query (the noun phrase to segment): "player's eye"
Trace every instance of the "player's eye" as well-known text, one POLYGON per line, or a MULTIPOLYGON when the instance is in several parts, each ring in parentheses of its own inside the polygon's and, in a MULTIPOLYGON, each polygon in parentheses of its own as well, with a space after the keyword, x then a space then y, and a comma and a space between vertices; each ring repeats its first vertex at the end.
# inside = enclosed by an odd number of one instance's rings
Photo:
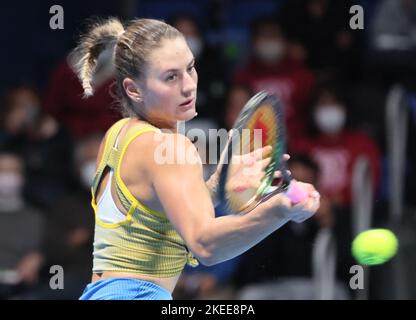
POLYGON ((189 72, 187 73, 192 73, 195 69, 195 65, 193 63, 193 65, 188 67, 187 71, 189 72))
POLYGON ((166 77, 166 81, 173 81, 177 79, 177 75, 175 74, 171 74, 166 77))

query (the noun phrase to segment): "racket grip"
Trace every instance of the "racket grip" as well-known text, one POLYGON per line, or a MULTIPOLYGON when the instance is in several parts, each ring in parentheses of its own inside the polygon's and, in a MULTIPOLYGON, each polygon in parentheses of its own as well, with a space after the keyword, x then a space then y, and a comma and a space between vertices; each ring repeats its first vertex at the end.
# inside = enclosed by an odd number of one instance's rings
POLYGON ((286 196, 290 199, 293 205, 299 203, 308 197, 308 193, 302 189, 296 181, 292 181, 289 186, 287 191, 285 192, 286 196))

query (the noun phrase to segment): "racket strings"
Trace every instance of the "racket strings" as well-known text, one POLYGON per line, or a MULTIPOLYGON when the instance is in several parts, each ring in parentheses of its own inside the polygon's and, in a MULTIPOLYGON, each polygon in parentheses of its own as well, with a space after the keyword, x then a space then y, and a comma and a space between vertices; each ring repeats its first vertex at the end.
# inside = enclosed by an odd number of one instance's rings
POLYGON ((233 156, 239 156, 240 161, 242 156, 265 146, 269 145, 273 147, 272 154, 267 156, 271 157, 269 164, 263 169, 263 173, 258 185, 250 188, 236 191, 228 187, 227 199, 232 210, 236 211, 240 211, 258 198, 263 195, 265 187, 260 186, 269 186, 274 177, 274 173, 276 157, 275 152, 279 134, 279 127, 277 121, 277 114, 271 103, 265 103, 257 108, 257 110, 252 114, 245 127, 239 132, 240 136, 235 140, 236 144, 232 146, 233 156))

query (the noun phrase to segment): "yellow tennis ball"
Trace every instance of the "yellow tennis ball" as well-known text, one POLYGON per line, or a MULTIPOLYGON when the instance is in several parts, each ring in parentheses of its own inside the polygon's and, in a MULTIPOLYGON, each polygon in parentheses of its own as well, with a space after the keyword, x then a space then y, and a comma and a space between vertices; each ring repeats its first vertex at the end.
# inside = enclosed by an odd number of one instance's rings
POLYGON ((390 259, 396 254, 398 247, 398 241, 394 233, 387 229, 372 229, 359 233, 352 242, 352 253, 355 259, 362 265, 376 265, 384 263, 390 259))

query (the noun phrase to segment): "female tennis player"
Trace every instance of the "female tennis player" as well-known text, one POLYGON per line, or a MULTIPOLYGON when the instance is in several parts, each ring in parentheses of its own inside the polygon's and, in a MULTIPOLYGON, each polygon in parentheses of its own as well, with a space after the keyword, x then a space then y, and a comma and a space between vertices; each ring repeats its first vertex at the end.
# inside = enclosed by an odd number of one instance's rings
MULTIPOLYGON (((245 215, 227 215, 216 218, 210 192, 216 188, 217 174, 213 175, 208 182, 203 181, 202 161, 179 161, 182 155, 197 155, 197 150, 187 137, 177 132, 177 122, 189 120, 196 115, 195 104, 198 79, 193 56, 182 34, 171 26, 161 21, 149 19, 135 19, 125 29, 118 19, 109 19, 91 27, 75 50, 76 68, 86 96, 93 95, 93 76, 99 54, 106 48, 113 47, 117 87, 124 118, 113 125, 106 134, 101 145, 97 160, 97 169, 92 188, 92 203, 96 219, 92 283, 88 284, 80 299, 172 299, 172 292, 186 263, 194 266, 198 264, 212 265, 232 258, 244 252, 291 219, 292 204, 283 193, 272 197, 245 215), (168 148, 165 152, 175 155, 171 163, 159 162, 161 144, 168 148)), ((308 198, 297 205, 308 218, 319 208, 319 199, 313 185, 301 184, 308 193, 308 198)), ((267 146, 250 154, 252 161, 245 162, 244 166, 263 165, 265 156, 271 147, 267 146)), ((251 183, 243 174, 237 174, 235 178, 243 184, 251 183)))

